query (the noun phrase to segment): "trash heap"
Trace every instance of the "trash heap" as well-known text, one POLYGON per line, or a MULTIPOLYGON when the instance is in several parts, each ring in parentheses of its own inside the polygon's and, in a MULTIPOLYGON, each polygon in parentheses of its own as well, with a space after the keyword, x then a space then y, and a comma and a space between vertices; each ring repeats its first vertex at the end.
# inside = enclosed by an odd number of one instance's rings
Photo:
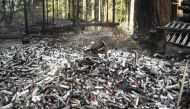
MULTIPOLYGON (((98 57, 92 57, 85 54, 84 55, 82 47, 85 45, 74 43, 76 44, 70 43, 64 45, 60 43, 51 43, 46 40, 33 44, 12 46, 0 54, 0 109, 19 108, 23 109, 28 108, 60 108, 67 109, 74 108, 91 109, 102 108, 107 109, 114 108, 146 108, 173 109, 177 108, 176 103, 179 94, 180 86, 180 80, 181 80, 185 64, 184 62, 175 62, 158 59, 142 55, 139 56, 136 63, 133 63, 135 56, 133 53, 116 50, 109 50, 109 59, 106 61, 100 53, 98 57), (133 64, 137 65, 134 69, 133 64)), ((186 78, 185 87, 189 88, 189 82, 186 78)))

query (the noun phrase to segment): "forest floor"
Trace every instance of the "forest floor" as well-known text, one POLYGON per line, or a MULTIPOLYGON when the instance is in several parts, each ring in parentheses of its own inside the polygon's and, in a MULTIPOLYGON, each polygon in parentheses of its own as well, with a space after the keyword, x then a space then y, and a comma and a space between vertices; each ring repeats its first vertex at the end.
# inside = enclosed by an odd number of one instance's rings
MULTIPOLYGON (((34 33, 31 37, 29 34, 30 42, 31 43, 33 43, 33 41, 39 41, 45 39, 51 39, 53 43, 54 42, 62 42, 63 44, 66 43, 70 42, 77 43, 83 43, 83 45, 88 45, 92 44, 93 40, 94 42, 95 40, 105 36, 109 36, 111 39, 115 39, 118 38, 118 40, 115 47, 113 47, 117 49, 128 50, 132 50, 137 49, 135 50, 143 51, 139 49, 140 47, 138 43, 138 41, 134 41, 133 39, 126 35, 121 33, 117 28, 105 27, 89 27, 82 31, 77 31, 77 33, 75 32, 57 33, 49 35, 34 35, 34 33)), ((18 44, 22 44, 22 39, 0 39, 0 51, 4 50, 4 49, 18 44)))
MULTIPOLYGON (((23 39, 6 39, 0 40, 0 84, 0 88, 4 89, 5 91, 12 93, 7 95, 0 95, 0 105, 4 108, 8 106, 15 108, 25 108, 29 107, 32 108, 39 107, 39 108, 47 106, 52 107, 63 108, 72 106, 75 107, 75 102, 80 103, 76 107, 81 105, 81 107, 89 106, 102 108, 106 106, 110 109, 110 107, 127 108, 127 107, 134 108, 143 108, 145 107, 150 108, 157 107, 172 108, 174 109, 178 95, 176 92, 176 87, 172 87, 178 85, 178 80, 182 73, 181 69, 184 67, 184 62, 177 63, 174 67, 172 67, 176 61, 153 58, 148 56, 149 52, 139 44, 139 41, 135 41, 134 36, 129 36, 121 33, 117 28, 89 27, 82 31, 78 30, 78 31, 62 33, 54 32, 55 34, 49 34, 45 35, 37 34, 31 34, 25 37, 29 39, 29 44, 23 44, 23 39), (85 53, 84 50, 90 47, 95 40, 108 35, 112 39, 118 39, 115 48, 110 51, 108 60, 105 60, 103 55, 101 55, 97 58, 85 53), (135 64, 133 61, 136 56, 135 54, 129 50, 135 50, 140 54, 135 64), (166 91, 170 94, 170 99, 167 98, 166 91), (61 100, 58 100, 51 95, 55 95, 61 100), (118 98, 125 101, 117 101, 118 98), (29 105, 26 101, 30 101, 29 105), (60 101, 63 102, 60 106, 60 101), (104 99, 106 102, 102 102, 104 99), (138 103, 135 101, 141 101, 138 103), (150 103, 154 106, 148 104, 150 103)), ((190 87, 185 83, 185 89, 190 87)), ((177 92, 178 93, 180 87, 177 87, 177 92)))
MULTIPOLYGON (((147 54, 150 54, 150 50, 155 48, 151 48, 151 46, 149 45, 145 47, 144 46, 143 44, 139 44, 139 41, 135 41, 131 36, 124 34, 118 28, 106 27, 97 27, 91 26, 93 27, 88 26, 85 30, 82 31, 80 28, 76 27, 73 28, 74 31, 66 32, 62 33, 62 32, 53 31, 55 30, 50 31, 50 35, 48 32, 46 35, 42 35, 39 33, 35 34, 31 34, 27 36, 25 36, 21 34, 20 35, 16 34, 10 37, 14 37, 12 38, 5 38, 10 36, 11 35, 6 36, 6 33, 3 37, 3 39, 2 40, 0 36, 0 52, 4 50, 4 49, 18 44, 22 44, 22 38, 26 37, 30 39, 30 43, 43 40, 44 38, 53 40, 51 41, 53 42, 60 42, 64 44, 65 43, 71 42, 76 43, 81 43, 86 46, 88 45, 92 45, 93 41, 97 40, 95 39, 100 39, 101 37, 108 36, 112 39, 114 39, 118 38, 118 40, 115 47, 114 48, 124 51, 128 50, 128 51, 132 50, 136 50, 140 53, 146 51, 147 54), (19 37, 20 38, 15 38, 15 37, 19 37)), ((190 50, 185 48, 181 48, 173 46, 167 45, 166 48, 166 55, 173 55, 178 52, 189 52, 190 50)))

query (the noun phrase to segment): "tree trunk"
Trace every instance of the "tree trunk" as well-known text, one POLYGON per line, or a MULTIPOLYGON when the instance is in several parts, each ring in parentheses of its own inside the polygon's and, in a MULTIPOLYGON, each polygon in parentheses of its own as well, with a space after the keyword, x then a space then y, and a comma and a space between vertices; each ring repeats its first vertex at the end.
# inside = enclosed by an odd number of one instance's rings
POLYGON ((86 6, 85 12, 86 10, 85 14, 86 12, 85 18, 85 22, 89 21, 88 20, 88 16, 87 18, 88 14, 87 12, 88 8, 87 5, 88 7, 87 2, 87 0, 85 0, 86 4, 85 2, 86 6))
POLYGON ((29 34, 28 27, 28 19, 27 6, 27 0, 24 0, 24 11, 25 25, 25 32, 27 36, 29 34))
POLYGON ((102 0, 99 0, 99 17, 98 15, 99 22, 103 21, 101 20, 102 12, 102 0))
POLYGON ((62 5, 62 19, 64 19, 66 14, 65 6, 65 2, 63 2, 62 5))
POLYGON ((52 14, 53 12, 52 18, 53 24, 54 26, 55 16, 55 8, 54 10, 55 5, 54 0, 52 0, 52 14))
POLYGON ((67 6, 68 4, 68 18, 69 20, 71 16, 70 11, 70 3, 71 5, 70 0, 68 0, 67 4, 68 2, 67 6))
POLYGON ((75 4, 74 0, 72 0, 72 18, 75 19, 75 7, 74 2, 75 4))
POLYGON ((83 20, 87 21, 86 20, 86 0, 83 0, 83 20))
POLYGON ((12 21, 12 16, 13 18, 12 11, 12 7, 11 2, 12 4, 11 0, 9 0, 9 8, 10 12, 9 13, 10 15, 9 18, 10 16, 9 23, 13 22, 12 21))
MULTIPOLYGON (((121 6, 120 15, 121 15, 120 19, 120 23, 122 23, 122 18, 124 17, 122 11, 123 13, 123 0, 121 0, 121 6)), ((134 4, 134 3, 133 2, 133 4, 134 4)), ((134 11, 134 8, 133 9, 134 11)), ((133 15, 134 17, 134 14, 133 15)))
POLYGON ((134 6, 135 0, 130 0, 130 8, 129 21, 129 30, 132 35, 134 31, 134 6))
POLYGON ((59 0, 57 0, 57 19, 59 19, 59 0))
POLYGON ((81 1, 77 0, 77 19, 79 19, 79 11, 80 13, 79 2, 81 1))
POLYGON ((44 31, 45 27, 45 0, 42 1, 42 6, 43 10, 42 8, 43 18, 43 24, 42 31, 44 31))
POLYGON ((12 0, 12 4, 11 2, 12 6, 12 11, 11 9, 12 15, 12 19, 14 22, 15 12, 15 7, 14 9, 15 5, 14 0, 12 0))
POLYGON ((109 4, 108 0, 107 0, 106 5, 107 8, 106 11, 107 9, 106 14, 107 12, 106 18, 107 23, 108 21, 109 13, 108 15, 109 11, 109 4))
POLYGON ((7 1, 3 0, 3 19, 1 19, 5 21, 5 25, 7 22, 7 18, 6 12, 6 8, 5 4, 6 6, 6 2, 7 1))
POLYGON ((72 0, 72 13, 73 21, 73 25, 75 25, 75 7, 74 2, 75 4, 74 0, 72 0))
POLYGON ((171 0, 136 0, 135 3, 135 26, 138 32, 141 33, 148 34, 150 29, 152 29, 156 27, 163 26, 169 22, 170 21, 171 9, 171 0))
POLYGON ((91 0, 92 5, 91 9, 92 7, 92 12, 91 15, 92 13, 91 17, 92 15, 92 20, 95 20, 95 0, 91 0))
POLYGON ((113 19, 112 17, 112 23, 115 23, 115 9, 116 1, 115 0, 111 1, 113 2, 113 17, 112 15, 113 19))
MULTIPOLYGON (((31 0, 31 4, 33 4, 34 0, 31 0)), ((15 0, 15 1, 16 1, 17 0, 15 0)))
POLYGON ((3 19, 3 2, 0 2, 0 25, 3 19))
POLYGON ((48 26, 48 19, 49 21, 48 16, 49 16, 48 11, 48 0, 46 0, 46 15, 47 19, 46 17, 47 23, 48 26))

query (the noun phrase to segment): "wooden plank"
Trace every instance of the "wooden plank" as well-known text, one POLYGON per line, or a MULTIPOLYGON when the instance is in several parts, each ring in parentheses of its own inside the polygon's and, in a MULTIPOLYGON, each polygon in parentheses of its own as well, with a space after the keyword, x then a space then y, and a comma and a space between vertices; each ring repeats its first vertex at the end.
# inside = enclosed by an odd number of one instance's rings
POLYGON ((180 90, 180 92, 177 103, 177 106, 179 106, 181 99, 184 87, 184 85, 185 79, 187 74, 186 73, 188 69, 189 60, 187 60, 184 71, 183 76, 182 82, 180 90))
POLYGON ((172 33, 168 33, 167 38, 168 43, 169 41, 169 40, 171 36, 169 35, 172 33))
POLYGON ((174 28, 174 27, 176 23, 174 21, 173 23, 170 27, 170 28, 174 28))
POLYGON ((176 44, 180 44, 179 43, 182 38, 182 34, 180 34, 176 42, 176 44))
POLYGON ((187 46, 190 47, 190 40, 189 43, 188 42, 187 46))
POLYGON ((189 29, 187 25, 184 29, 178 28, 165 28, 165 31, 168 32, 172 32, 175 33, 173 32, 178 33, 190 34, 190 27, 189 29))
POLYGON ((181 44, 181 45, 185 45, 186 42, 188 38, 189 34, 187 34, 184 39, 182 43, 181 44))
POLYGON ((183 29, 185 28, 187 24, 185 24, 180 28, 183 29))
POLYGON ((170 22, 165 26, 166 28, 170 26, 171 22, 170 22))
POLYGON ((172 36, 172 40, 171 38, 170 42, 174 43, 174 42, 176 38, 176 33, 172 36))
POLYGON ((190 29, 190 25, 189 25, 187 29, 190 29))
POLYGON ((175 28, 179 28, 181 26, 180 22, 175 28))

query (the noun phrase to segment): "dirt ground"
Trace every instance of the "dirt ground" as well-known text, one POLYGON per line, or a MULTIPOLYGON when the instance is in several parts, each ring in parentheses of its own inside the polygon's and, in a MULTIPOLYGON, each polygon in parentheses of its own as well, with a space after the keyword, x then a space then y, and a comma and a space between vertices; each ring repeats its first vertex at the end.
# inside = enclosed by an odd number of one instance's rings
MULTIPOLYGON (((124 34, 123 35, 121 31, 116 28, 106 27, 86 27, 84 31, 71 32, 63 33, 56 33, 52 35, 42 35, 36 34, 29 35, 30 43, 35 43, 41 40, 47 39, 51 39, 53 43, 54 42, 61 42, 62 44, 69 43, 73 43, 73 44, 81 42, 81 46, 86 45, 84 46, 88 46, 92 45, 93 42, 98 39, 105 36, 109 36, 112 39, 118 39, 114 47, 115 49, 119 49, 123 51, 137 50, 140 53, 145 53, 145 51, 148 55, 150 52, 149 47, 143 47, 141 44, 140 46, 138 41, 134 41, 130 36, 124 34)), ((13 38, 15 39, 0 39, 0 52, 7 48, 18 44, 22 44, 22 39, 18 38, 18 39, 13 38)), ((181 48, 168 44, 166 47, 166 55, 173 55, 180 52, 190 52, 190 49, 186 48, 181 48)))
POLYGON ((0 52, 9 47, 13 46, 17 44, 22 44, 21 41, 21 39, 10 39, 4 40, 6 39, 0 39, 0 52))
MULTIPOLYGON (((119 40, 116 42, 116 46, 113 48, 125 50, 139 49, 140 51, 140 47, 138 46, 138 42, 134 41, 126 35, 121 33, 117 28, 105 27, 88 27, 83 31, 79 31, 76 33, 74 32, 62 33, 51 35, 39 36, 32 35, 36 37, 31 38, 31 36, 29 36, 30 42, 31 43, 45 39, 52 39, 53 42, 60 42, 63 44, 70 42, 74 43, 77 42, 77 43, 79 42, 84 45, 91 45, 95 40, 105 36, 108 36, 114 40, 117 39, 119 40)), ((22 39, 0 39, 0 51, 4 50, 4 49, 18 44, 22 44, 22 39)))
POLYGON ((166 47, 166 54, 169 55, 173 55, 177 53, 190 53, 190 49, 189 48, 179 47, 171 44, 167 44, 166 47))

